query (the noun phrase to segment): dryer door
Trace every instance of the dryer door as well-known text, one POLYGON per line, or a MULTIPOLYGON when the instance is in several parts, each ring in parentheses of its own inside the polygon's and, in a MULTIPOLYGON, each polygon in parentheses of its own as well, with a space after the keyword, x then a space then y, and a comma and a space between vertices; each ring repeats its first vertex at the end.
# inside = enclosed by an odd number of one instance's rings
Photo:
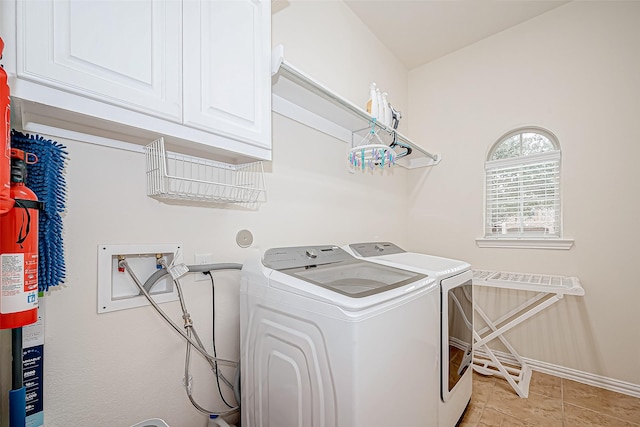
POLYGON ((460 381, 472 362, 473 326, 473 306, 472 273, 470 270, 441 281, 442 332, 441 340, 442 344, 441 355, 442 364, 441 385, 441 399, 446 402, 456 386, 460 381))

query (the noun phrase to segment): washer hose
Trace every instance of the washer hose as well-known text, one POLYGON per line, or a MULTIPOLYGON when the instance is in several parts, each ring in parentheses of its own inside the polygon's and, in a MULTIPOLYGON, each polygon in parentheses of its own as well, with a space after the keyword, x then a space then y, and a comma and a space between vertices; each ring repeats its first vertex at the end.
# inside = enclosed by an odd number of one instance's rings
MULTIPOLYGON (((166 314, 151 297, 149 291, 160 279, 169 274, 166 267, 166 263, 162 263, 163 268, 158 270, 147 279, 143 285, 132 270, 125 259, 119 261, 118 265, 127 271, 140 291, 139 294, 144 296, 158 313, 163 317, 166 322, 188 342, 187 347, 187 352, 185 364, 185 385, 189 399, 196 409, 206 414, 213 414, 221 416, 233 414, 239 411, 239 406, 233 407, 226 411, 211 412, 196 403, 191 393, 191 382, 188 373, 188 368, 190 356, 190 349, 192 345, 208 362, 214 369, 216 376, 221 379, 233 390, 237 402, 240 402, 239 397, 239 391, 233 386, 237 384, 239 388, 239 363, 219 358, 212 356, 206 352, 202 343, 194 329, 190 319, 185 318, 188 314, 184 303, 181 288, 178 280, 174 279, 179 295, 179 297, 185 320, 185 324, 189 323, 188 327, 185 325, 186 332, 181 330, 166 314), (231 366, 236 368, 236 378, 234 378, 234 385, 230 384, 217 368, 216 363, 223 365, 231 366)), ((220 263, 216 264, 207 264, 187 266, 189 272, 204 272, 220 270, 238 270, 242 269, 242 264, 232 263, 220 263)))

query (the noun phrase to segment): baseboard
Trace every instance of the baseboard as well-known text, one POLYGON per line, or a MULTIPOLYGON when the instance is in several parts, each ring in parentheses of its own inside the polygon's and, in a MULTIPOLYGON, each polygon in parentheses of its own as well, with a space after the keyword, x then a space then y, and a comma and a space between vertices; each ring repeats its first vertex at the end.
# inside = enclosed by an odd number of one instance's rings
MULTIPOLYGON (((640 385, 598 375, 532 359, 524 357, 522 358, 532 370, 593 386, 628 395, 635 397, 640 398, 640 385)), ((504 363, 517 364, 516 359, 510 354, 493 350, 493 352, 500 362, 504 363)), ((482 350, 473 350, 481 355, 487 355, 482 350)))

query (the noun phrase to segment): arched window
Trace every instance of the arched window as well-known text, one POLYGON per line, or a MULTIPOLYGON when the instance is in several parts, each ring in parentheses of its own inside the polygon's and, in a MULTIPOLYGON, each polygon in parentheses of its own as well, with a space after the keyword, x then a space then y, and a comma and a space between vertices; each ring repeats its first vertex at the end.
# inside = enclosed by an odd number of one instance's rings
POLYGON ((499 139, 492 147, 485 163, 486 185, 485 238, 561 238, 560 169, 561 152, 558 141, 552 133, 540 128, 520 128, 508 133, 499 139))

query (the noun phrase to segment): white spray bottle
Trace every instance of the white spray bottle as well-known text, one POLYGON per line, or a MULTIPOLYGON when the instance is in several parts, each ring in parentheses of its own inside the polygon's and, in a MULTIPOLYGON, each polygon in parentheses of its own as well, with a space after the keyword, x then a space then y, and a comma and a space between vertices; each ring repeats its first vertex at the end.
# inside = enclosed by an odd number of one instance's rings
POLYGON ((382 103, 384 114, 383 113, 384 118, 383 122, 385 126, 390 127, 392 119, 392 114, 390 106, 388 99, 388 94, 389 93, 385 92, 382 95, 382 103))
POLYGON ((367 104, 367 111, 373 118, 377 118, 378 116, 379 105, 378 102, 376 85, 377 84, 373 83, 370 86, 370 98, 367 104))

